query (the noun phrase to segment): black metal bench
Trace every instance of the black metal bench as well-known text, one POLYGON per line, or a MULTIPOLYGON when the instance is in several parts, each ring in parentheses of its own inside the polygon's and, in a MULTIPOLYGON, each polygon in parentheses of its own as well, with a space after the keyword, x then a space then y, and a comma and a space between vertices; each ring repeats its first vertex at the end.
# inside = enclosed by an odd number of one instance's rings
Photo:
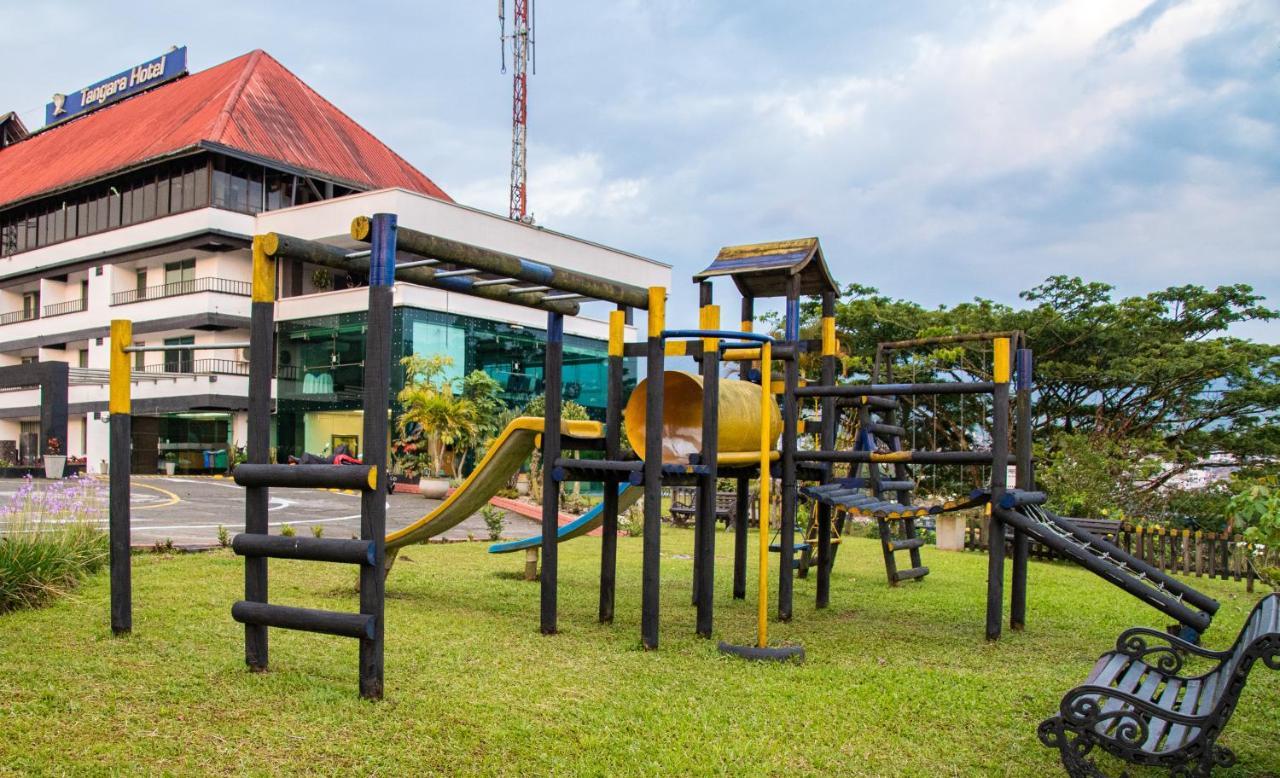
MULTIPOLYGON (((696 514, 696 489, 691 487, 675 487, 672 492, 672 503, 669 510, 673 526, 687 526, 692 521, 696 514)), ((718 492, 716 496, 716 516, 717 522, 723 521, 727 525, 731 524, 736 511, 737 497, 735 492, 718 492)))
POLYGON ((1209 650, 1164 633, 1141 627, 1128 630, 1118 638, 1116 650, 1102 655, 1085 681, 1062 698, 1059 714, 1041 723, 1037 732, 1042 743, 1059 750, 1064 767, 1070 776, 1105 776, 1088 754, 1096 747, 1134 764, 1169 768, 1174 776, 1208 776, 1213 767, 1234 765, 1236 756, 1216 741, 1229 720, 1255 661, 1261 659, 1267 667, 1280 671, 1280 594, 1272 593, 1256 605, 1235 643, 1226 651, 1209 650), (1184 665, 1192 655, 1213 661, 1213 668, 1201 674, 1184 673, 1184 665))

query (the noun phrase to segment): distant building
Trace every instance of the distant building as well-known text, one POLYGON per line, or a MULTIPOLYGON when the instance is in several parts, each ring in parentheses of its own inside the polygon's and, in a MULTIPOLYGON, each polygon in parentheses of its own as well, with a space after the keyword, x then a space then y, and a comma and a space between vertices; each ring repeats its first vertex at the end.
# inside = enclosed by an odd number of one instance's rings
MULTIPOLYGON (((405 226, 646 286, 671 284, 669 265, 455 204, 437 185, 261 50, 186 76, 185 49, 147 64, 158 86, 109 94, 112 79, 54 100, 47 111, 51 125, 30 134, 14 114, 0 115, 0 366, 55 360, 71 366, 67 454, 86 457, 91 472, 105 459, 109 320, 131 318, 137 343, 150 345, 211 344, 247 341, 252 235, 272 231, 328 241, 343 234, 355 215, 394 211, 405 226)), ((290 260, 279 267, 277 425, 272 440, 282 454, 324 450, 341 441, 362 448, 359 404, 365 327, 363 279, 290 260)), ((246 440, 247 365, 243 353, 176 351, 136 355, 134 378, 134 471, 155 473, 164 454, 175 452, 184 471, 204 470, 204 453, 246 440)), ((398 282, 394 336, 400 354, 442 352, 454 356, 456 373, 483 368, 500 381, 512 405, 541 392, 542 318, 523 308, 398 282)), ((604 404, 606 323, 581 315, 566 320, 566 394, 601 416, 604 404)), ((9 440, 21 460, 42 454, 38 392, 20 389, 0 392, 0 453, 9 440)))

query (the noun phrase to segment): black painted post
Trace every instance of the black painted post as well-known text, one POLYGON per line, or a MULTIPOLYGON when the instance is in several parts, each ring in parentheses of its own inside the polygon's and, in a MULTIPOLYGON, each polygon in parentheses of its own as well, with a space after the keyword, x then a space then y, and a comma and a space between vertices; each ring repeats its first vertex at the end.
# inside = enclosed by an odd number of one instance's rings
POLYGON ((109 414, 109 525, 110 613, 112 634, 123 635, 131 632, 132 622, 130 537, 131 533, 130 479, 131 463, 131 382, 129 354, 122 350, 132 342, 132 328, 130 320, 113 320, 111 324, 109 414))
MULTIPOLYGON (((616 462, 621 457, 621 412, 623 401, 623 370, 624 338, 627 306, 621 306, 610 314, 610 333, 608 349, 608 365, 605 433, 605 459, 616 462)), ((619 485, 617 478, 605 478, 603 504, 599 607, 599 622, 613 623, 615 602, 619 485)))
POLYGON ((49 438, 57 438, 62 447, 64 455, 68 449, 67 430, 68 418, 69 373, 66 365, 53 362, 49 367, 41 370, 42 377, 40 398, 41 434, 40 443, 42 451, 49 438))
POLYGON ((374 544, 376 565, 362 565, 360 569, 360 614, 373 618, 373 638, 360 638, 359 663, 360 697, 367 699, 381 699, 384 691, 386 497, 383 488, 386 482, 389 441, 388 416, 390 405, 394 280, 397 222, 395 214, 373 214, 364 372, 363 419, 364 448, 363 463, 376 469, 376 489, 361 492, 361 539, 374 544))
MULTIPOLYGON (((830 505, 817 503, 818 542, 817 557, 818 568, 815 604, 818 609, 828 607, 830 597, 832 510, 830 505)), ((827 290, 822 296, 822 347, 821 380, 823 385, 830 386, 835 384, 837 351, 835 333, 835 294, 827 290)), ((821 426, 819 447, 823 450, 835 450, 837 414, 835 397, 823 397, 821 401, 821 426)), ((822 479, 824 484, 830 482, 835 463, 831 463, 822 479)))
MULTIPOLYGON (((996 338, 994 343, 992 447, 991 505, 997 505, 1005 492, 1007 483, 1008 437, 1010 358, 1009 338, 996 338)), ((986 636, 989 641, 999 639, 1002 630, 1003 578, 1005 554, 1005 523, 996 510, 991 510, 990 528, 986 636)))
MULTIPOLYGON (((698 480, 697 542, 695 551, 697 563, 697 606, 696 629, 699 636, 710 637, 712 632, 714 592, 714 559, 717 503, 719 410, 719 347, 716 338, 704 338, 703 343, 702 371, 703 385, 701 463, 708 469, 698 480)), ((719 329, 719 309, 712 304, 712 282, 705 281, 700 284, 700 291, 703 327, 712 330, 719 329)))
POLYGON ((664 347, 661 333, 664 328, 666 291, 664 287, 650 287, 649 292, 648 323, 648 337, 646 343, 646 428, 645 432, 643 558, 642 585, 642 646, 651 650, 658 648, 660 603, 661 504, 662 476, 662 427, 664 372, 664 347))
MULTIPOLYGON (((746 478, 738 478, 737 485, 734 548, 733 599, 745 599, 748 544, 748 520, 750 508, 750 481, 746 478)), ((753 328, 754 312, 754 297, 744 296, 741 302, 741 332, 751 332, 753 328)), ((751 360, 745 360, 739 363, 739 378, 744 381, 749 379, 751 360)), ((767 474, 761 474, 762 479, 767 474)), ((765 527, 759 531, 766 531, 765 527)))
MULTIPOLYGON (((780 621, 790 621, 792 617, 794 573, 794 536, 797 504, 796 459, 798 428, 798 402, 796 393, 799 379, 799 360, 794 358, 785 362, 783 405, 783 436, 781 458, 781 503, 778 617, 780 621)), ((799 354, 799 317, 800 275, 789 277, 786 302, 785 341, 799 354)), ((764 392, 770 392, 772 387, 764 386, 764 392)), ((761 531, 767 531, 762 518, 761 531)))
POLYGON ((562 381, 563 347, 563 314, 548 312, 547 337, 544 366, 545 402, 545 419, 542 440, 543 464, 543 489, 541 550, 542 554, 540 630, 544 634, 553 634, 557 631, 559 483, 554 476, 555 463, 561 455, 562 381))
MULTIPOLYGON (((1032 465, 1031 393, 1032 387, 1032 351, 1026 348, 1019 348, 1016 352, 1015 373, 1016 377, 1015 412, 1016 425, 1015 432, 1016 488, 1026 491, 1033 491, 1035 487, 1032 465)), ((1019 528, 1014 532, 1011 596, 1010 627, 1016 631, 1025 628, 1029 538, 1023 530, 1019 528)))
MULTIPOLYGON (((253 272, 250 332, 248 422, 246 449, 247 463, 267 465, 269 456, 272 376, 274 365, 274 307, 276 280, 276 261, 265 253, 260 236, 255 236, 253 246, 253 272)), ((268 487, 247 487, 245 491, 245 533, 268 534, 268 487)), ((266 557, 245 557, 245 601, 253 603, 268 603, 268 570, 266 557)), ((252 671, 266 671, 269 659, 267 627, 259 624, 245 624, 245 661, 252 671)))

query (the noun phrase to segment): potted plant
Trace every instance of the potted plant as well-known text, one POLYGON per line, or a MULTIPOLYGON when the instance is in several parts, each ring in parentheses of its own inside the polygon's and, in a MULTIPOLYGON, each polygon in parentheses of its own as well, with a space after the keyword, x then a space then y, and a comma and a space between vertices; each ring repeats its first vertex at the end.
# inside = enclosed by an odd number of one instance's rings
POLYGON ((453 358, 446 355, 423 357, 416 354, 402 358, 401 363, 405 368, 405 386, 397 395, 397 400, 403 409, 395 421, 401 441, 426 442, 427 469, 419 473, 419 488, 424 497, 441 500, 448 492, 449 480, 443 469, 447 447, 475 435, 475 405, 465 397, 455 393, 453 385, 447 375, 447 368, 453 364, 453 358))
POLYGON ((64 475, 67 458, 61 448, 61 441, 55 436, 50 436, 46 443, 46 448, 43 460, 46 479, 61 479, 64 475))
POLYGON ((175 475, 178 461, 177 453, 171 451, 164 454, 164 470, 166 475, 171 476, 175 475))
POLYGON ((530 475, 524 471, 518 474, 516 481, 516 487, 517 496, 521 498, 525 498, 529 496, 531 488, 530 483, 530 475))

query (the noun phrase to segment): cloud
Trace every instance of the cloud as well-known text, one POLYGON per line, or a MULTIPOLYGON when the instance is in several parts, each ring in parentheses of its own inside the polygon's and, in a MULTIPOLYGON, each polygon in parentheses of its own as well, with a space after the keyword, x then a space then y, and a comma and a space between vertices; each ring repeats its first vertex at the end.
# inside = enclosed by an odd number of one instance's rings
MULTIPOLYGON (((1007 301, 1052 273, 1077 273, 1134 294, 1171 284, 1249 282, 1280 306, 1280 232, 1272 226, 1280 197, 1279 12, 1271 0, 1117 0, 1089 3, 1054 0, 960 4, 947 0, 910 3, 660 2, 566 2, 538 6, 538 74, 531 80, 529 203, 540 224, 674 264, 672 318, 691 324, 696 293, 687 280, 726 244, 818 234, 839 281, 864 283, 927 304, 951 303, 980 295, 1007 301)), ((40 106, 49 93, 141 59, 175 41, 188 43, 200 68, 261 45, 463 202, 505 214, 510 153, 511 79, 498 73, 497 27, 491 5, 446 3, 404 4, 362 18, 360 40, 380 42, 354 53, 346 6, 318 0, 301 22, 285 10, 228 0, 217 7, 171 10, 134 4, 118 10, 42 2, 22 34, 0 30, 0 68, 41 74, 14 84, 12 107, 40 106), (218 21, 247 14, 254 25, 228 27, 218 21), (85 43, 72 49, 56 45, 65 36, 85 43)), ((1250 329, 1280 343, 1280 324, 1250 329)))

